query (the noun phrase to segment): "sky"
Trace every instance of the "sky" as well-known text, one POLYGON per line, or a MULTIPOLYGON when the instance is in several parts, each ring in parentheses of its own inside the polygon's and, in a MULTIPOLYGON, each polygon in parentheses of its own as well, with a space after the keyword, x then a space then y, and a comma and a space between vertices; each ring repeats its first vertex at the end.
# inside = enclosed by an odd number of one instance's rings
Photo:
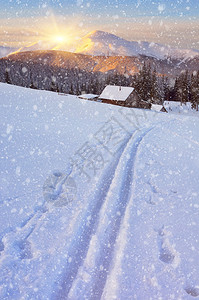
POLYGON ((65 36, 68 43, 69 47, 75 47, 81 37, 93 30, 103 30, 115 34, 128 40, 134 40, 138 41, 143 40, 151 42, 157 42, 181 48, 192 48, 199 49, 199 0, 162 0, 158 1, 154 0, 45 0, 41 1, 37 0, 0 0, 0 45, 18 47, 26 46, 39 40, 49 40, 59 36, 65 36))

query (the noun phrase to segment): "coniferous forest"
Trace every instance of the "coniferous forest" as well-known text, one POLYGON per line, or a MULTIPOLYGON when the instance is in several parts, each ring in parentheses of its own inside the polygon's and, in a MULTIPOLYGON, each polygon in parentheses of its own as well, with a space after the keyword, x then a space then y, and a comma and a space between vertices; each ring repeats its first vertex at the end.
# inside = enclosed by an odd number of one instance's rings
POLYGON ((116 70, 105 73, 99 72, 88 72, 77 67, 75 68, 61 68, 45 66, 42 67, 42 72, 38 71, 41 69, 28 65, 24 66, 23 64, 16 62, 12 68, 6 66, 0 70, 0 81, 16 85, 23 86, 35 89, 40 89, 49 90, 55 92, 77 95, 86 94, 95 94, 99 95, 107 85, 117 85, 134 87, 140 99, 150 102, 150 103, 161 104, 165 101, 178 101, 182 103, 190 102, 192 103, 192 107, 198 110, 199 100, 199 71, 195 71, 191 74, 185 69, 181 74, 174 78, 173 78, 157 73, 156 69, 145 62, 139 72, 133 75, 129 75, 129 73, 119 74, 116 70))

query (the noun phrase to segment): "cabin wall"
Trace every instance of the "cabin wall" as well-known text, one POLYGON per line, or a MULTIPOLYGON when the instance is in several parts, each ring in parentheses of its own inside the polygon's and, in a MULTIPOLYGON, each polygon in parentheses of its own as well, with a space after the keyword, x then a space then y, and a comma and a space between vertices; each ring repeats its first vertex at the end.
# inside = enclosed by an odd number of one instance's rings
POLYGON ((99 97, 99 101, 100 99, 103 104, 104 103, 115 105, 121 105, 120 102, 123 102, 124 104, 124 101, 118 101, 106 99, 101 99, 99 97))

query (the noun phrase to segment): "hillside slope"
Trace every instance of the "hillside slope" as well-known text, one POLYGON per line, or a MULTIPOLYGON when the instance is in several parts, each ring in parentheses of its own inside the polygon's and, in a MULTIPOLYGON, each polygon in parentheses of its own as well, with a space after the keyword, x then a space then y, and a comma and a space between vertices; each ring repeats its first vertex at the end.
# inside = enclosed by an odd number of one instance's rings
POLYGON ((4 58, 0 59, 0 79, 2 82, 2 77, 5 72, 5 67, 14 72, 16 67, 18 68, 18 65, 25 66, 31 66, 36 69, 39 66, 46 68, 56 67, 58 69, 66 69, 77 68, 89 72, 100 72, 102 73, 116 71, 121 74, 125 74, 132 75, 138 72, 138 70, 142 67, 144 63, 150 63, 152 68, 155 68, 159 74, 166 75, 173 78, 183 70, 188 69, 190 72, 199 69, 199 58, 196 57, 187 61, 181 60, 173 60, 169 59, 161 60, 146 56, 138 56, 133 57, 127 56, 99 56, 85 55, 77 53, 73 53, 64 51, 50 50, 46 51, 29 51, 16 53, 4 58))
POLYGON ((194 117, 145 111, 137 109, 121 108, 105 104, 81 100, 74 96, 63 96, 50 92, 27 89, 4 84, 0 84, 1 173, 0 182, 0 298, 9 300, 26 298, 33 299, 177 299, 189 300, 199 296, 198 241, 199 221, 198 214, 199 138, 197 113, 194 117))

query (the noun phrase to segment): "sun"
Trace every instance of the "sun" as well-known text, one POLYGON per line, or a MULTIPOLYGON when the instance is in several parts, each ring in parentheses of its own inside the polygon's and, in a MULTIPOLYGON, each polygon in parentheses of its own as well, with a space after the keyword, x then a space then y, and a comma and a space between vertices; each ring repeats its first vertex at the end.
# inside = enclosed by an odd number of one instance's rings
POLYGON ((57 35, 59 36, 54 36, 53 39, 55 42, 61 43, 66 42, 66 38, 63 36, 61 36, 57 35))
POLYGON ((53 34, 55 35, 51 35, 49 39, 51 42, 53 46, 52 50, 58 50, 62 49, 62 50, 67 48, 70 45, 71 41, 69 37, 64 34, 63 35, 57 34, 53 34))

